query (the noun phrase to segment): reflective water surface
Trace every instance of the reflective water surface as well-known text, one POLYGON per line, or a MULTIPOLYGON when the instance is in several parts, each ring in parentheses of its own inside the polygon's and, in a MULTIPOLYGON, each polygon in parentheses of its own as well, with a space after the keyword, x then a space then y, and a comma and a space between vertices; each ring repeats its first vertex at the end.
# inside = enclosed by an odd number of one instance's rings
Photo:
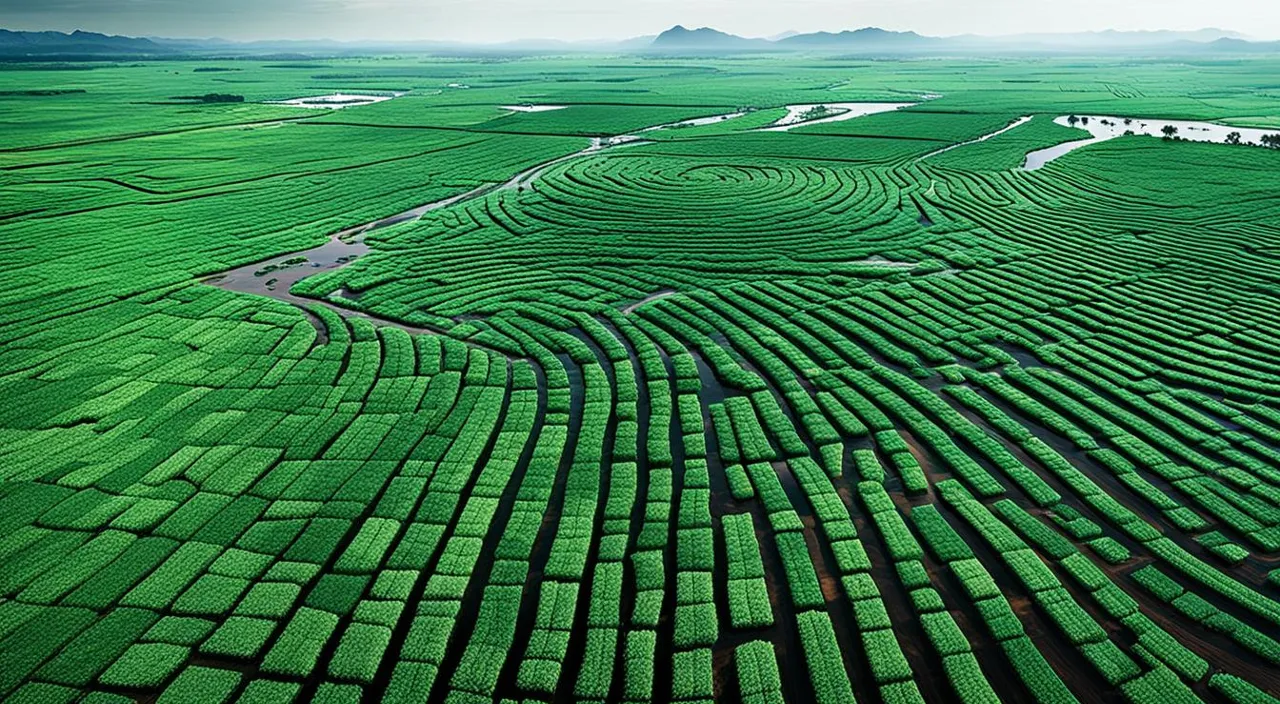
POLYGON ((1129 118, 1110 116, 1083 115, 1079 116, 1062 116, 1055 119, 1055 123, 1064 126, 1071 126, 1088 131, 1091 137, 1062 144, 1028 153, 1023 168, 1030 171, 1040 169, 1046 164, 1079 148, 1130 134, 1151 136, 1163 138, 1167 135, 1189 141, 1225 143, 1233 132, 1238 135, 1241 144, 1260 144, 1262 136, 1280 132, 1276 130, 1236 127, 1207 122, 1129 118), (1173 129, 1169 134, 1165 132, 1166 128, 1173 129))

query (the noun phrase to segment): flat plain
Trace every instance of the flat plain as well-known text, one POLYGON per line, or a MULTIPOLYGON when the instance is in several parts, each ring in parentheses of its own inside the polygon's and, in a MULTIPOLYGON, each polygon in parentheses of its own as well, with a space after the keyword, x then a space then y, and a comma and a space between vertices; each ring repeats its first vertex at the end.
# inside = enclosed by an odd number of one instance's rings
POLYGON ((627 702, 1043 702, 1277 702, 1280 678, 1280 149, 1131 134, 1089 144, 1025 171, 1027 154, 1091 137, 1063 116, 1218 122, 1243 130, 1280 125, 1280 60, 948 59, 884 61, 777 56, 731 58, 547 57, 396 58, 0 64, 0 701, 29 704, 627 702), (816 123, 863 102, 907 107, 816 123), (770 131, 799 105, 815 123, 770 131))

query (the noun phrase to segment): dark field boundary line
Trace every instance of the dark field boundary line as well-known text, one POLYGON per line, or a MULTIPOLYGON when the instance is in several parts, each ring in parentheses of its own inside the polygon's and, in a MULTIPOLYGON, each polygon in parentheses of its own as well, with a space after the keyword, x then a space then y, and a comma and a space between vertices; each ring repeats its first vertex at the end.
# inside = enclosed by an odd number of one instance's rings
POLYGON ((36 168, 40 168, 62 166, 71 166, 76 164, 72 161, 49 161, 45 162, 35 162, 24 164, 17 164, 0 167, 0 172, 5 172, 25 170, 36 168))
MULTIPOLYGON (((929 114, 952 115, 1000 115, 1011 114, 1017 111, 993 110, 946 109, 931 108, 927 107, 919 107, 930 103, 925 103, 919 103, 912 107, 900 109, 903 111, 910 111, 910 114, 929 114)), ((867 102, 880 102, 878 101, 864 101, 867 102)))
MULTIPOLYGON (((846 133, 793 132, 797 135, 808 137, 839 138, 850 138, 879 139, 897 141, 927 142, 933 144, 948 144, 950 140, 927 137, 917 137, 897 135, 882 135, 846 133)), ((727 135, 713 135, 705 138, 712 138, 728 136, 738 136, 743 133, 731 133, 727 135)), ((805 125, 799 124, 794 129, 799 129, 805 125)), ((683 141, 691 141, 692 139, 683 141)))
POLYGON ((96 183, 103 183, 117 186, 140 193, 151 195, 170 195, 169 193, 135 185, 114 177, 96 177, 85 179, 37 179, 29 183, 40 185, 69 185, 96 183))
MULTIPOLYGON (((924 137, 918 137, 887 135, 800 132, 795 130, 784 133, 794 136, 807 137, 882 140, 897 142, 919 142, 934 145, 958 145, 963 143, 950 142, 947 140, 924 137)), ((717 140, 727 138, 740 138, 744 135, 766 133, 770 131, 758 128, 725 133, 683 137, 677 137, 651 141, 653 145, 673 143, 680 143, 684 144, 706 140, 717 140)), ((705 158, 724 158, 725 155, 709 155, 705 158)), ((687 158, 695 158, 690 155, 681 155, 687 158)), ((832 161, 846 161, 839 159, 828 159, 832 161)), ((743 157, 757 156, 744 154, 743 157)), ((789 158, 805 158, 803 157, 785 157, 789 158)), ((878 165, 883 162, 873 162, 878 165)), ((766 157, 771 155, 758 155, 766 157)))
MULTIPOLYGON (((492 130, 453 126, 380 124, 346 121, 312 121, 299 124, 314 126, 338 126, 389 129, 429 130, 472 133, 470 134, 497 134, 517 136, 546 137, 583 138, 616 136, 602 132, 562 133, 522 131, 518 130, 492 130)), ((949 143, 948 141, 931 138, 881 135, 797 133, 804 137, 876 139, 898 141, 914 141, 935 144, 949 143)), ((726 134, 664 140, 654 144, 662 144, 668 142, 687 142, 728 137, 738 137, 753 131, 744 131, 726 134)), ((832 158, 828 159, 817 159, 809 157, 769 155, 765 154, 756 156, 859 163, 884 163, 832 158)))
MULTIPOLYGON (((91 213, 95 213, 122 208, 141 206, 161 206, 213 197, 233 195, 240 191, 233 188, 231 189, 200 193, 194 192, 156 200, 120 201, 108 203, 62 212, 33 216, 31 220, 43 220, 69 217, 91 213)), ((221 186, 211 186, 211 188, 221 188, 221 186)))
POLYGON ((293 122, 313 118, 317 115, 305 115, 293 117, 279 117, 248 121, 196 126, 169 130, 158 130, 63 142, 21 147, 0 148, 0 154, 29 152, 68 148, 152 137, 221 129, 285 122, 293 122))
MULTIPOLYGON (((906 162, 911 157, 888 157, 873 159, 858 159, 823 156, 813 156, 794 154, 757 153, 755 154, 729 155, 706 155, 706 159, 716 159, 708 165, 731 168, 741 166, 726 160, 761 159, 772 159, 786 161, 797 161, 848 164, 864 167, 892 167, 895 162, 906 162)), ((655 148, 641 153, 634 150, 625 156, 645 157, 690 158, 702 158, 703 155, 693 155, 676 152, 664 152, 655 148)), ((677 141, 677 140, 665 140, 661 142, 654 142, 641 146, 655 147, 677 141)), ((690 142, 695 140, 678 140, 684 142, 690 142)), ((758 162, 753 164, 758 166, 758 162)))
MULTIPOLYGON (((551 104, 567 107, 587 106, 625 107, 646 108, 654 107, 669 108, 688 108, 692 109, 713 108, 732 108, 736 106, 724 104, 683 104, 661 103, 635 103, 600 101, 589 101, 587 102, 556 102, 551 104)), ((453 103, 429 106, 426 110, 440 110, 457 107, 493 107, 501 110, 503 106, 492 102, 470 102, 466 103, 453 103)), ((510 105, 520 105, 523 103, 511 102, 510 105)), ((766 107, 760 110, 774 109, 766 107)))
MULTIPOLYGON (((430 155, 480 144, 484 140, 478 139, 473 141, 445 145, 417 152, 388 157, 372 161, 344 165, 320 170, 284 171, 259 175, 236 180, 167 191, 156 190, 130 183, 115 177, 74 178, 34 180, 29 183, 43 185, 77 185, 95 183, 104 183, 121 187, 143 194, 164 197, 162 201, 133 201, 114 203, 66 213, 52 213, 49 217, 80 214, 118 206, 163 204, 180 202, 191 197, 204 195, 201 191, 217 188, 226 188, 275 179, 297 179, 376 167, 399 161, 414 159, 430 155)), ((48 209, 0 216, 0 221, 43 212, 48 209)), ((214 195, 228 195, 238 192, 233 190, 219 192, 214 195)))
POLYGON ((0 214, 0 223, 1 223, 13 220, 19 220, 27 217, 39 215, 47 211, 44 207, 36 209, 4 214, 0 214))
MULTIPOLYGON (((612 133, 601 132, 585 133, 556 133, 521 131, 517 130, 478 129, 474 127, 398 124, 380 124, 346 121, 327 121, 323 122, 314 121, 310 122, 299 123, 318 127, 331 126, 357 127, 383 129, 424 130, 452 132, 460 132, 481 135, 506 135, 519 136, 575 138, 584 139, 594 137, 604 137, 617 136, 612 133)), ((637 131, 648 126, 636 127, 637 131)))

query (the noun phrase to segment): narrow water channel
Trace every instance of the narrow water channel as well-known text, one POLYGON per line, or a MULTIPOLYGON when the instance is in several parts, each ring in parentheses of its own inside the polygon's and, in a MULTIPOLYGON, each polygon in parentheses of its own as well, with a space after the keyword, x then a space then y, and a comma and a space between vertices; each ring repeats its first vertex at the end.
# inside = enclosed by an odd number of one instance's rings
POLYGON ((934 151, 926 154, 918 158, 917 161, 921 161, 933 157, 960 147, 986 141, 992 138, 1005 133, 1022 125, 1031 120, 1034 116, 1023 116, 1018 118, 999 130, 984 135, 974 139, 954 144, 934 151))

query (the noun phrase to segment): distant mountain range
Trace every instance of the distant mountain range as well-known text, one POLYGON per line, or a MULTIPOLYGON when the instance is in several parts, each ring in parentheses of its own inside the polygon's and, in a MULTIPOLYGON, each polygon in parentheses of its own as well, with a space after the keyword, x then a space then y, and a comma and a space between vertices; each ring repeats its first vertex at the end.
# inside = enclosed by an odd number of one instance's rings
POLYGON ((420 52, 456 53, 499 52, 559 53, 597 51, 641 51, 649 49, 656 36, 640 36, 621 41, 605 40, 573 42, 553 39, 531 39, 489 44, 472 44, 443 41, 341 41, 326 39, 280 39, 241 42, 219 38, 175 38, 159 37, 139 38, 78 31, 67 33, 52 31, 13 31, 0 29, 0 60, 42 60, 55 57, 96 58, 203 56, 255 57, 300 57, 366 55, 371 53, 420 52))
POLYGON ((544 38, 489 44, 431 41, 403 41, 343 42, 331 40, 278 40, 239 42, 221 39, 141 38, 88 32, 14 31, 0 29, 0 60, 42 60, 59 57, 96 58, 161 58, 187 56, 293 56, 302 57, 424 52, 448 54, 498 53, 561 53, 610 52, 662 54, 711 54, 777 52, 831 52, 852 55, 909 55, 1055 53, 1127 53, 1140 54, 1257 53, 1280 52, 1280 42, 1249 42, 1238 33, 1217 29, 1190 31, 1111 31, 1055 34, 1048 33, 995 36, 964 35, 945 37, 924 36, 910 31, 893 31, 871 27, 845 31, 802 33, 785 31, 768 38, 747 38, 706 27, 690 29, 677 25, 656 36, 636 37, 622 41, 571 42, 544 38))
POLYGON ((706 27, 690 30, 680 25, 676 25, 655 37, 649 47, 660 49, 731 50, 735 51, 752 50, 771 50, 776 48, 779 41, 785 41, 798 35, 776 41, 760 38, 747 38, 706 27))
POLYGON ((678 25, 656 36, 650 46, 655 49, 730 50, 739 51, 749 51, 753 50, 774 51, 828 49, 844 49, 852 47, 918 47, 935 44, 946 40, 932 37, 925 37, 913 32, 896 32, 875 28, 866 28, 836 33, 827 32, 805 33, 785 33, 772 39, 748 38, 726 33, 707 27, 691 30, 678 25))
POLYGON ((917 47, 930 45, 943 40, 933 37, 926 37, 913 32, 895 32, 872 27, 853 30, 848 30, 837 33, 821 32, 794 35, 778 41, 777 44, 788 49, 797 48, 842 48, 850 46, 887 47, 917 47))
POLYGON ((944 37, 925 36, 911 31, 893 31, 872 27, 837 32, 785 33, 769 39, 742 37, 706 27, 691 30, 678 25, 659 34, 649 46, 650 50, 665 52, 833 51, 851 53, 925 54, 932 53, 1115 51, 1280 51, 1280 42, 1248 42, 1239 33, 1212 28, 1185 32, 1164 30, 1156 31, 1108 31, 1058 34, 1047 33, 998 36, 963 35, 944 37))
POLYGON ((69 34, 51 31, 36 32, 22 31, 12 31, 0 29, 0 56, 94 55, 160 55, 174 53, 174 49, 166 47, 144 38, 106 35, 78 30, 69 34))

